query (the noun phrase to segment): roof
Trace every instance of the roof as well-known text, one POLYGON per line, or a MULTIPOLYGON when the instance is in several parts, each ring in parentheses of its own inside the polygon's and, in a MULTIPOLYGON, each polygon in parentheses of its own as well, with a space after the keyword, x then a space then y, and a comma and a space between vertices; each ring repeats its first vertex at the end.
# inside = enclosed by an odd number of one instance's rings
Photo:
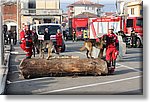
POLYGON ((133 2, 128 2, 127 5, 127 7, 139 5, 142 5, 143 7, 143 1, 142 0, 138 0, 133 2))
POLYGON ((73 18, 93 18, 97 17, 97 15, 89 12, 84 12, 80 14, 79 14, 73 18))
POLYGON ((117 12, 105 12, 105 16, 114 16, 116 13, 117 12))
POLYGON ((80 0, 78 1, 67 6, 67 7, 76 6, 92 6, 99 7, 103 7, 104 5, 92 2, 89 0, 80 0))

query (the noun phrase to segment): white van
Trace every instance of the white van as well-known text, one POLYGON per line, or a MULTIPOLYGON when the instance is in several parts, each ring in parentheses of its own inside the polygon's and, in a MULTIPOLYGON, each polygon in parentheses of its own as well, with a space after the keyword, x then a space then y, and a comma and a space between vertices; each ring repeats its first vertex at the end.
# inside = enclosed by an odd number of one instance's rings
MULTIPOLYGON (((53 42, 54 45, 56 45, 56 34, 58 29, 61 29, 61 25, 60 24, 50 23, 46 23, 42 24, 37 24, 31 25, 30 29, 32 30, 35 29, 38 36, 39 41, 40 40, 44 40, 44 34, 45 28, 48 28, 50 36, 50 38, 53 42)), ((63 42, 62 51, 65 51, 65 44, 63 39, 63 42)))

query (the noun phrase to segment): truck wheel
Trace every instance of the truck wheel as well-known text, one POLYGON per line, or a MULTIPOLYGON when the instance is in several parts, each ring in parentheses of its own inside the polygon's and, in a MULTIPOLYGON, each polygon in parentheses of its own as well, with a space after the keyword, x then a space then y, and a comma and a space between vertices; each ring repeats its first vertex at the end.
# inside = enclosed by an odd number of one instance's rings
POLYGON ((138 49, 141 45, 141 42, 139 38, 137 38, 137 42, 136 43, 138 49))

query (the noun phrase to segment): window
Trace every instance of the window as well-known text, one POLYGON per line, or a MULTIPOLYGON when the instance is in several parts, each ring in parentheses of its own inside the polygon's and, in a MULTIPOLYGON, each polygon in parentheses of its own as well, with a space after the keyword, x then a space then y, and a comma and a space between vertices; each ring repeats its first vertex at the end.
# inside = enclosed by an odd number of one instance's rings
POLYGON ((95 7, 92 7, 92 10, 95 10, 95 7))
POLYGON ((143 16, 143 10, 140 10, 140 15, 143 16))
POLYGON ((40 25, 42 26, 38 26, 38 33, 39 35, 43 35, 46 27, 47 28, 48 28, 50 36, 51 35, 56 35, 58 29, 61 29, 61 27, 57 25, 40 25))
POLYGON ((29 13, 35 13, 37 11, 32 9, 36 9, 36 0, 29 0, 28 4, 28 8, 33 10, 29 10, 29 13))
POLYGON ((89 10, 89 8, 91 7, 87 6, 87 10, 89 10))
POLYGON ((131 8, 131 15, 134 15, 134 8, 131 8))
POLYGON ((133 19, 127 19, 127 23, 126 27, 133 27, 133 19))
POLYGON ((142 28, 143 24, 143 19, 141 18, 137 18, 136 25, 137 26, 141 26, 142 28))

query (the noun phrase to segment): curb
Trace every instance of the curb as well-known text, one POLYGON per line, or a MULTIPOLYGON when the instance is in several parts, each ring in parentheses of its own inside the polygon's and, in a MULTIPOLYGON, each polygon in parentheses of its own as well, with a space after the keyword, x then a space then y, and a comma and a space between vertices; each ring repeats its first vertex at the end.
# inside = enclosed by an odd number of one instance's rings
POLYGON ((6 55, 5 60, 5 65, 0 66, 0 95, 4 95, 5 91, 6 81, 9 68, 10 56, 10 52, 12 47, 10 45, 10 51, 9 52, 5 52, 6 55))

